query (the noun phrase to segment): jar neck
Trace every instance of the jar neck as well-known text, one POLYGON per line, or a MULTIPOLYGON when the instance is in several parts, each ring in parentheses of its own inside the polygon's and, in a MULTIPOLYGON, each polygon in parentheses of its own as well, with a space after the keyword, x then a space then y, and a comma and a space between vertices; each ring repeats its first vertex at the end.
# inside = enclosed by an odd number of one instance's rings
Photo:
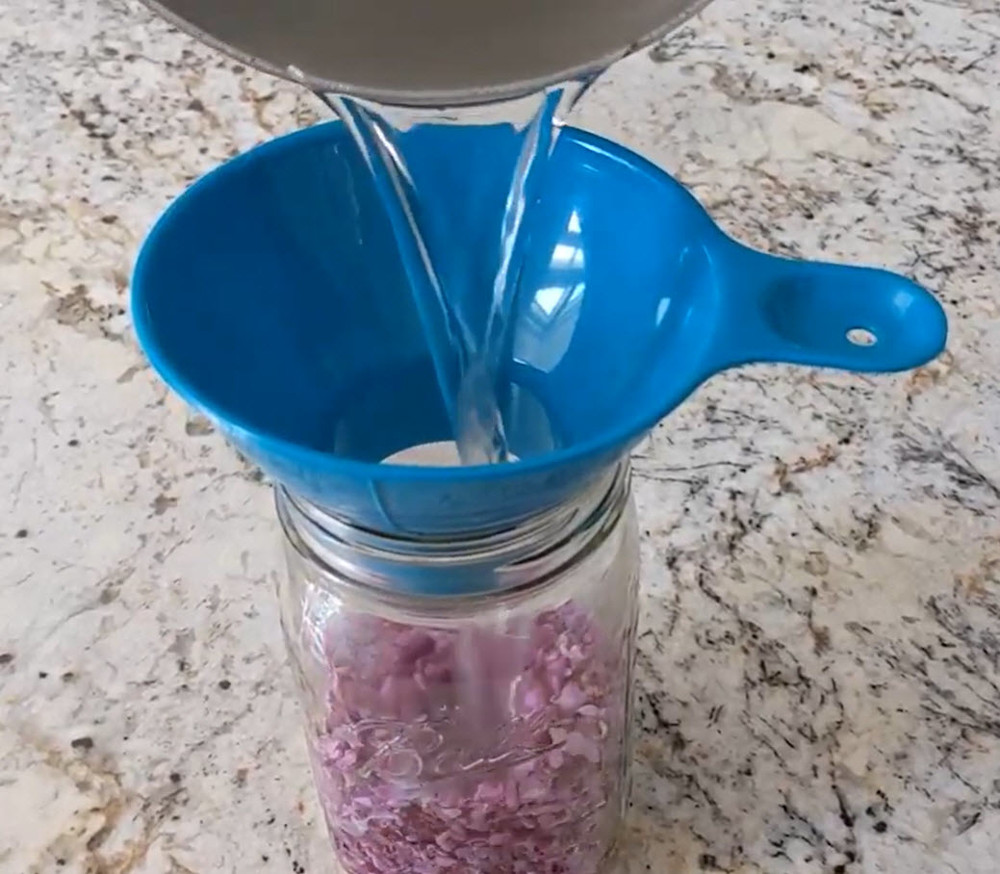
POLYGON ((276 485, 275 494, 278 516, 289 545, 303 559, 346 584, 412 596, 453 598, 498 593, 542 584, 601 545, 615 529, 629 500, 630 469, 626 460, 561 505, 507 527, 471 535, 464 533, 454 536, 403 536, 365 529, 276 485))

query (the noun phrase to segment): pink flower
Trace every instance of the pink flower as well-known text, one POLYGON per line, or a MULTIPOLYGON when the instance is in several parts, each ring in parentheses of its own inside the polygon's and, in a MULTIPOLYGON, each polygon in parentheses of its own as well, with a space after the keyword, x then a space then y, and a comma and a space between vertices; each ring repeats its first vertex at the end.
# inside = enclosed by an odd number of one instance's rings
POLYGON ((613 836, 621 788, 617 770, 624 745, 624 696, 619 687, 628 656, 613 641, 605 641, 588 615, 569 603, 527 621, 522 617, 499 629, 474 625, 444 630, 402 625, 366 615, 339 615, 326 631, 330 676, 325 723, 313 744, 319 792, 342 867, 352 874, 596 874, 613 836))
POLYGON ((588 702, 588 699, 581 688, 574 682, 569 682, 564 686, 556 699, 556 703, 567 713, 574 713, 588 702))

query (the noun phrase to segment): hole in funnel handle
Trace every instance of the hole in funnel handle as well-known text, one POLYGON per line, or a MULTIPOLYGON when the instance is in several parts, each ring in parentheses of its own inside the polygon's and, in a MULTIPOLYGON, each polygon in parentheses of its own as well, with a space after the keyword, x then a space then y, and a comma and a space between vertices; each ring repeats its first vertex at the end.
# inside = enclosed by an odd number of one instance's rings
POLYGON ((878 342, 878 338, 873 332, 868 329, 859 327, 849 329, 846 333, 846 338, 852 345, 860 347, 872 347, 878 342))

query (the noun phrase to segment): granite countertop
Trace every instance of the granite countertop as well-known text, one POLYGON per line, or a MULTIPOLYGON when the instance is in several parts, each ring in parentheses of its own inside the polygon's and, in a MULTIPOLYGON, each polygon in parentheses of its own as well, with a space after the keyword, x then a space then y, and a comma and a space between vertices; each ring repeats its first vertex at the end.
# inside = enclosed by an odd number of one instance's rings
MULTIPOLYGON (((748 874, 988 874, 1000 865, 1000 426, 998 296, 1000 189, 1000 14, 995 0, 844 0, 838 3, 718 0, 699 20, 610 73, 579 108, 579 121, 641 150, 682 178, 734 235, 777 252, 877 263, 909 273, 939 292, 953 322, 949 352, 914 374, 878 379, 763 366, 716 378, 651 436, 635 457, 644 559, 636 792, 628 849, 636 871, 748 874)), ((4 874, 197 874, 330 871, 277 619, 275 526, 267 487, 152 375, 135 347, 125 311, 129 269, 142 235, 162 207, 194 177, 237 151, 318 117, 314 99, 198 46, 133 5, 100 0, 6 0, 0 22, 0 471, 0 868, 4 874)))

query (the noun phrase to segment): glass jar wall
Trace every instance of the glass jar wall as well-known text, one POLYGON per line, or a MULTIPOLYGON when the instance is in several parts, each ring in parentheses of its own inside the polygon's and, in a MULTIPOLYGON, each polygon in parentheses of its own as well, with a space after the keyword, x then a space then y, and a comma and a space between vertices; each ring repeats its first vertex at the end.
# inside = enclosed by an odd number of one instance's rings
POLYGON ((279 490, 278 507, 285 535, 289 572, 281 590, 283 626, 305 703, 310 749, 320 798, 340 864, 347 874, 471 872, 478 874, 602 874, 612 853, 629 789, 631 685, 637 611, 638 545, 627 469, 623 466, 572 503, 509 530, 457 541, 392 539, 357 529, 279 490))

